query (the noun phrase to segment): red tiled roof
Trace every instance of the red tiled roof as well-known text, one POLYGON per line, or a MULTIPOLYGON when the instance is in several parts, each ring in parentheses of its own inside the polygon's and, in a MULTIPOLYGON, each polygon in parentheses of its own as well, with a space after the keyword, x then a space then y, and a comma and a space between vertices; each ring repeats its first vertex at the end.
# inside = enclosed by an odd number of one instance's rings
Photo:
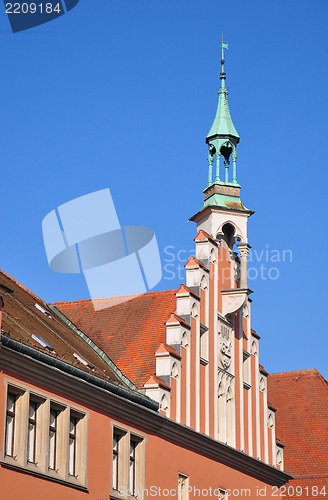
MULTIPOLYGON (((302 484, 303 488, 308 484, 328 486, 328 384, 316 369, 311 369, 291 372, 268 374, 268 397, 277 409, 276 416, 276 431, 285 446, 284 459, 284 469, 298 480, 304 478, 303 482, 292 481, 294 488, 298 484, 302 484), (309 482, 309 478, 317 478, 314 480, 309 482)), ((307 498, 314 498, 310 491, 307 498)))
POLYGON ((176 290, 169 290, 142 294, 107 308, 95 311, 91 300, 72 301, 54 304, 57 308, 102 349, 126 376, 138 387, 142 387, 151 374, 155 374, 155 353, 161 342, 166 343, 166 334, 165 323, 170 315, 176 311, 176 290))
POLYGON ((0 270, 0 287, 3 286, 10 290, 3 295, 3 302, 1 328, 1 335, 10 338, 60 360, 75 366, 80 369, 104 379, 109 379, 115 383, 123 383, 111 369, 80 337, 53 312, 44 301, 12 277, 0 270), (77 354, 86 364, 82 363, 76 356, 77 354), (46 347, 47 343, 50 347, 46 347))
POLYGON ((151 375, 149 379, 146 381, 145 385, 157 385, 171 391, 171 389, 169 385, 165 382, 165 380, 160 377, 158 377, 155 375, 151 375))
POLYGON ((265 375, 268 375, 268 373, 260 363, 259 365, 259 371, 265 375))
POLYGON ((300 479, 294 479, 290 481, 286 484, 278 495, 282 495, 278 499, 293 500, 311 500, 318 499, 323 500, 327 498, 328 486, 328 482, 327 477, 311 477, 313 476, 300 479))
POLYGON ((168 325, 173 323, 177 323, 182 324, 189 329, 190 329, 190 325, 182 318, 176 314, 174 313, 172 313, 168 319, 165 324, 168 325))
POLYGON ((208 271, 208 269, 204 264, 204 263, 197 259, 193 256, 190 256, 187 262, 186 262, 184 266, 186 267, 190 266, 194 266, 196 265, 201 267, 207 271, 208 271))
POLYGON ((194 242, 195 241, 203 239, 207 239, 209 240, 216 245, 217 245, 217 243, 212 237, 210 234, 203 230, 200 230, 194 238, 194 242))
POLYGON ((183 284, 181 284, 179 288, 176 292, 176 294, 185 293, 187 293, 193 296, 194 297, 199 299, 199 296, 190 288, 183 284))
POLYGON ((156 351, 156 354, 164 353, 168 353, 178 359, 181 359, 181 357, 177 351, 176 350, 176 349, 169 345, 162 342, 156 351))
POLYGON ((252 327, 251 329, 251 333, 255 338, 259 339, 261 338, 252 327))

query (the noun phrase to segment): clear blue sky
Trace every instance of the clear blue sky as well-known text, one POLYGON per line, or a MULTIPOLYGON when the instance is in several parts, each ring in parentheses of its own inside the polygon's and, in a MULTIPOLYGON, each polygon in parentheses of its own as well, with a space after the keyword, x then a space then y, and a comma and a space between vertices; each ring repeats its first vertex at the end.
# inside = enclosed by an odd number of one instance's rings
MULTIPOLYGON (((245 205, 256 211, 249 224, 249 242, 258 255, 250 265, 258 270, 260 266, 279 268, 279 279, 256 279, 249 283, 253 291, 252 325, 261 336, 261 360, 268 372, 317 367, 327 379, 328 337, 325 316, 327 272, 326 258, 327 240, 326 202, 327 178, 327 94, 328 0, 275 0, 232 0, 228 2, 219 0, 82 0, 73 10, 59 19, 29 31, 12 34, 3 7, 0 15, 1 75, 1 156, 1 268, 49 302, 89 297, 83 276, 56 274, 49 269, 44 251, 41 228, 41 220, 53 208, 78 196, 109 186, 122 224, 150 226, 156 233, 163 259, 173 259, 163 251, 169 245, 178 259, 178 250, 191 251, 194 246, 195 225, 186 221, 201 207, 207 174, 205 137, 213 120, 216 108, 221 32, 229 45, 226 68, 231 115, 241 138, 238 154, 238 180, 242 186, 242 198, 245 205), (285 262, 266 262, 266 250, 278 250, 281 257, 284 250, 290 250, 285 262)), ((165 270, 158 289, 175 288, 181 280, 165 270)))

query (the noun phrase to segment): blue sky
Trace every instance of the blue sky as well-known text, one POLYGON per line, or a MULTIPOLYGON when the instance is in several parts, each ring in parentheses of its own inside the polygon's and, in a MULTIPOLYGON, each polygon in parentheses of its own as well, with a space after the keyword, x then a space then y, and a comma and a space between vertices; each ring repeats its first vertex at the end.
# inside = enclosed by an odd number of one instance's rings
POLYGON ((201 207, 207 172, 205 137, 212 123, 217 103, 221 32, 229 46, 226 65, 230 112, 241 139, 238 149, 238 176, 244 204, 257 212, 249 220, 249 241, 253 248, 253 277, 264 266, 276 279, 254 279, 249 283, 253 291, 252 325, 261 336, 261 360, 267 371, 285 371, 315 367, 327 378, 328 339, 325 320, 327 224, 326 219, 327 55, 328 35, 326 24, 328 5, 326 0, 302 1, 232 0, 228 2, 189 0, 81 0, 77 6, 61 18, 29 31, 13 34, 3 9, 0 15, 1 70, 0 156, 1 166, 1 268, 47 301, 69 300, 89 297, 83 275, 56 274, 49 269, 44 251, 41 228, 42 218, 55 207, 78 196, 109 187, 122 225, 147 225, 155 231, 163 258, 164 276, 157 289, 176 288, 180 281, 177 266, 194 247, 195 225, 186 221, 201 207), (272 262, 273 249, 276 258, 285 256, 285 262, 272 262))

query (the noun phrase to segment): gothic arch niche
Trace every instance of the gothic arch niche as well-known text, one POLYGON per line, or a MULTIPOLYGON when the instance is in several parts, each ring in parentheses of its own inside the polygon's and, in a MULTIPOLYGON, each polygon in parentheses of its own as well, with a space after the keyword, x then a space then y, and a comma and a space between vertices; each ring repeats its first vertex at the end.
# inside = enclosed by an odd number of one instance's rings
MULTIPOLYGON (((200 281, 200 289, 204 291, 205 297, 205 298, 203 306, 205 309, 205 325, 209 325, 209 298, 208 277, 204 274, 203 274, 200 281)), ((208 339, 208 334, 206 336, 208 339)))
POLYGON ((276 465, 280 467, 281 468, 282 468, 283 460, 283 458, 282 451, 278 449, 276 455, 276 465))
POLYGON ((203 275, 200 282, 200 288, 206 291, 207 291, 208 287, 207 283, 207 279, 206 279, 205 275, 203 275))
POLYGON ((234 420, 234 394, 231 385, 230 385, 227 390, 226 398, 227 404, 227 443, 232 446, 234 445, 234 431, 235 427, 234 420))
POLYGON ((271 428, 271 430, 274 426, 274 419, 272 414, 270 413, 268 417, 267 424, 268 428, 271 428))
POLYGON ((252 355, 257 356, 258 354, 257 344, 255 340, 254 340, 251 345, 251 353, 252 355))
POLYGON ((188 348, 189 346, 189 340, 187 332, 184 332, 182 335, 181 342, 181 346, 185 348, 188 348))
POLYGON ((247 319, 249 318, 249 312, 250 314, 249 306, 246 304, 243 309, 243 317, 247 319))
POLYGON ((226 427, 227 423, 226 418, 226 399, 225 395, 226 391, 223 374, 218 384, 218 436, 219 440, 225 442, 226 440, 226 427))
POLYGON ((196 319, 198 318, 198 308, 195 302, 194 302, 191 309, 191 316, 196 319))
POLYGON ((171 377, 177 380, 179 377, 179 370, 178 366, 176 362, 174 362, 171 369, 171 377))
POLYGON ((164 411, 166 414, 166 416, 168 416, 169 406, 169 404, 167 396, 164 394, 161 399, 160 404, 160 409, 164 411))
POLYGON ((261 377, 259 383, 259 390, 264 393, 266 390, 266 384, 264 378, 265 377, 261 377))
POLYGON ((211 263, 215 264, 216 262, 216 254, 214 249, 212 249, 210 253, 209 259, 211 263))

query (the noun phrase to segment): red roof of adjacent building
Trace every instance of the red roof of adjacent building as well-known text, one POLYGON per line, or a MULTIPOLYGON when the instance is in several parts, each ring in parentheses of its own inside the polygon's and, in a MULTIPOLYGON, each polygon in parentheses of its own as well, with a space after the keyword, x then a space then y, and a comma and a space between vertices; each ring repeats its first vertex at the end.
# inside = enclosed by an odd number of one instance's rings
MULTIPOLYGON (((316 369, 310 369, 291 372, 268 374, 268 397, 277 409, 276 416, 276 433, 285 445, 284 460, 284 470, 296 478, 290 483, 294 486, 302 486, 302 494, 297 498, 312 498, 316 495, 311 491, 312 486, 328 486, 328 383, 316 369), (309 491, 307 496, 305 488, 308 484, 309 491)), ((297 494, 288 496, 296 498, 297 494)))
POLYGON ((165 322, 176 309, 176 290, 144 293, 133 298, 120 298, 121 302, 113 306, 95 311, 92 300, 86 300, 55 303, 56 308, 68 318, 103 350, 124 374, 128 378, 138 387, 142 387, 148 378, 156 372, 156 362, 155 353, 161 342, 166 343, 166 331, 165 322))
POLYGON ((43 300, 9 275, 0 270, 0 288, 3 298, 0 342, 4 342, 6 338, 10 338, 34 349, 42 352, 50 357, 59 359, 84 371, 104 379, 108 379, 116 384, 125 383, 116 367, 109 366, 75 331, 53 312, 43 300))

